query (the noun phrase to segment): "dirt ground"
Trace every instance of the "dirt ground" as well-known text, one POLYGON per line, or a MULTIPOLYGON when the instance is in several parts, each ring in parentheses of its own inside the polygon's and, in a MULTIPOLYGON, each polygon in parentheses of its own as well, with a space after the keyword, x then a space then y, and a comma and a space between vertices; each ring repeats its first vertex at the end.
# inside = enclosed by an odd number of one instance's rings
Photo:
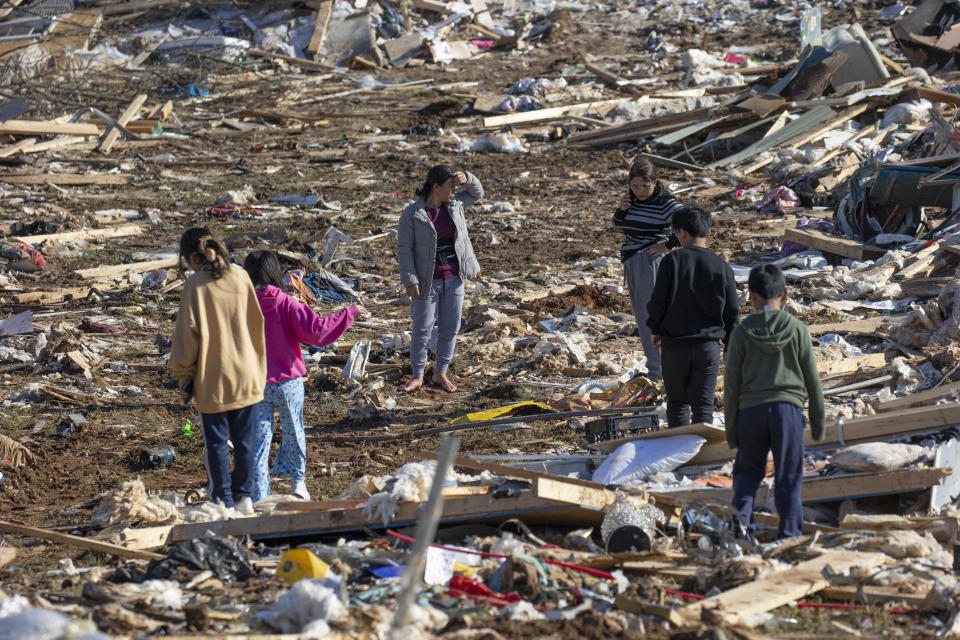
MULTIPOLYGON (((205 225, 218 237, 283 228, 290 238, 279 246, 256 242, 241 251, 266 246, 295 252, 320 239, 332 225, 356 239, 389 231, 429 166, 442 163, 474 173, 483 181, 486 202, 508 202, 515 210, 507 215, 467 211, 473 243, 487 282, 501 271, 512 277, 502 285, 510 291, 536 292, 549 285, 551 275, 606 256, 617 262, 622 236, 611 227, 610 217, 621 196, 635 145, 586 150, 534 148, 526 154, 459 153, 449 140, 449 131, 472 137, 479 117, 472 112, 473 88, 438 91, 431 86, 328 98, 353 87, 348 82, 369 70, 352 70, 344 80, 324 73, 323 80, 266 62, 246 64, 242 69, 207 61, 203 70, 175 64, 149 66, 150 72, 104 71, 93 77, 63 75, 48 83, 34 80, 14 84, 7 91, 31 98, 30 119, 52 118, 91 106, 116 114, 141 90, 157 103, 162 84, 204 79, 211 89, 208 97, 174 101, 184 136, 139 149, 122 149, 108 155, 70 151, 3 161, 12 172, 118 170, 132 180, 130 186, 39 187, 8 185, 0 202, 0 222, 59 222, 61 232, 96 225, 94 211, 113 209, 157 210, 158 222, 147 233, 48 256, 49 268, 42 274, 18 278, 24 291, 53 291, 87 284, 75 270, 130 261, 135 253, 172 249, 185 228, 205 225), (253 187, 258 205, 279 194, 320 194, 329 209, 287 210, 287 217, 215 218, 203 212, 223 193, 253 187), (326 122, 294 132, 249 131, 228 133, 213 124, 225 117, 289 127, 308 115, 326 122), (277 110, 291 115, 281 121, 243 116, 243 109, 277 110), (320 157, 324 151, 345 151, 331 162, 320 157)), ((103 495, 129 479, 141 477, 149 491, 180 494, 205 486, 202 435, 184 430, 197 409, 179 404, 174 382, 165 370, 136 370, 161 362, 156 342, 171 335, 180 293, 142 293, 101 284, 106 298, 27 306, 3 299, 4 317, 30 308, 39 327, 62 322, 75 328, 83 317, 94 317, 126 329, 125 333, 86 335, 102 358, 88 380, 79 372, 47 365, 0 365, 0 432, 26 445, 36 458, 24 467, 0 466, 0 513, 3 519, 82 535, 103 495), (50 384, 92 394, 116 390, 105 405, 56 399, 38 388, 50 384), (158 445, 173 445, 178 460, 161 469, 144 469, 140 452, 158 445), (77 412, 87 420, 65 435, 57 427, 77 412)), ((394 398, 396 406, 345 401, 346 394, 317 379, 309 381, 305 411, 308 440, 307 485, 315 499, 332 498, 360 476, 384 474, 439 447, 440 436, 401 437, 405 431, 442 425, 460 415, 513 401, 550 399, 548 387, 504 385, 509 379, 475 373, 485 362, 459 350, 452 367, 459 390, 452 395, 429 385, 410 395, 399 390, 405 374, 388 372, 378 399, 394 398), (370 434, 398 437, 376 442, 355 441, 370 434)), ((621 67, 622 72, 654 75, 673 71, 643 47, 652 31, 681 48, 699 47, 719 51, 734 43, 759 43, 758 60, 787 60, 797 52, 796 24, 777 21, 772 9, 716 34, 688 20, 613 21, 602 11, 590 10, 560 21, 544 43, 521 52, 490 52, 470 61, 369 71, 386 83, 432 78, 435 84, 481 82, 483 93, 500 93, 519 78, 559 75, 564 68, 581 64, 584 50, 621 67)), ((407 329, 408 307, 401 301, 393 241, 387 237, 366 243, 341 265, 391 284, 366 293, 372 318, 351 329, 344 340, 379 339, 407 329)), ((3 569, 0 586, 13 591, 78 592, 79 584, 50 573, 65 556, 87 565, 95 558, 71 548, 38 541, 20 547, 15 566, 3 569)), ((581 439, 566 423, 531 422, 526 429, 502 432, 484 429, 462 432, 461 452, 489 454, 530 453, 574 447, 581 439)), ((719 174, 712 176, 723 192, 706 198, 680 197, 726 215, 716 228, 714 248, 729 257, 755 256, 753 215, 732 197, 738 185, 719 174)), ((493 628, 509 638, 669 637, 631 631, 602 616, 585 615, 563 623, 503 623, 493 628)), ((539 318, 557 316, 576 304, 604 315, 631 313, 626 294, 602 289, 594 282, 526 305, 539 318)), ((826 10, 823 27, 870 18, 862 3, 840 3, 847 8, 826 10)), ((693 187, 701 178, 680 170, 663 170, 663 182, 693 187)), ((547 381, 574 385, 578 380, 558 372, 547 381)), ((637 338, 618 336, 625 349, 640 350, 637 338)), ((598 279, 620 285, 618 266, 598 279)), ((473 306, 497 305, 497 297, 471 299, 473 306)), ((781 231, 772 229, 767 239, 774 245, 781 231)), ((339 308, 334 305, 317 305, 321 314, 339 308)), ((329 352, 345 356, 350 346, 329 352)), ((385 360, 406 365, 402 356, 385 360)))

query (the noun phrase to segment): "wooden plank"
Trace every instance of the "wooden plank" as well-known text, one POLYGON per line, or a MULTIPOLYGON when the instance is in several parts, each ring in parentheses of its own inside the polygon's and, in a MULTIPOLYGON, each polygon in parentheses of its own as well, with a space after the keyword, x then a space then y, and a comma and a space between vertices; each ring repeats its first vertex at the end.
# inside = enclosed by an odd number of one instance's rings
POLYGON ((679 427, 663 428, 658 431, 639 434, 614 440, 608 440, 587 444, 587 448, 607 453, 611 452, 623 444, 630 442, 686 435, 696 435, 704 438, 709 442, 725 442, 725 431, 724 427, 705 423, 698 423, 679 427))
MULTIPOLYGON (((148 98, 147 94, 138 94, 130 103, 117 120, 117 124, 121 126, 126 126, 130 121, 137 114, 148 98)), ((117 127, 112 127, 107 132, 103 138, 100 147, 101 153, 109 153, 119 139, 121 132, 117 127)))
POLYGON ((654 560, 643 560, 641 561, 631 561, 622 563, 621 568, 625 571, 631 571, 646 574, 653 574, 682 580, 692 577, 697 577, 697 567, 679 565, 674 562, 670 562, 654 560))
POLYGON ((625 611, 637 614, 652 615, 665 620, 676 627, 684 627, 686 623, 684 619, 675 608, 665 605, 644 602, 631 598, 624 593, 617 596, 614 602, 614 606, 625 611))
POLYGON ((600 510, 607 508, 616 500, 616 493, 605 489, 596 488, 579 485, 568 482, 569 478, 562 477, 554 478, 539 477, 535 481, 535 493, 540 498, 577 505, 600 510))
POLYGON ((816 249, 845 257, 861 260, 866 257, 882 255, 885 251, 875 246, 866 245, 862 243, 844 238, 831 236, 819 231, 802 228, 798 229, 786 229, 783 237, 784 241, 792 241, 816 249))
POLYGON ((52 140, 38 141, 34 138, 29 138, 35 141, 30 145, 22 149, 22 153, 26 154, 52 151, 75 147, 87 141, 88 136, 58 136, 52 140))
POLYGON ((826 553, 818 557, 801 563, 791 568, 745 584, 717 595, 709 597, 680 609, 681 615, 690 622, 699 622, 703 614, 708 611, 714 614, 708 620, 721 620, 727 624, 738 624, 746 617, 768 611, 815 593, 830 585, 829 579, 824 576, 824 570, 828 568, 834 573, 846 574, 854 568, 868 570, 887 562, 886 554, 840 550, 826 553))
POLYGON ((859 320, 831 323, 825 323, 813 325, 808 325, 808 329, 811 336, 818 336, 830 333, 865 334, 865 335, 874 334, 882 325, 885 322, 894 320, 896 318, 889 316, 876 316, 859 320))
POLYGON ((36 303, 41 304, 61 302, 65 300, 85 298, 89 294, 91 287, 85 287, 67 288, 56 291, 44 291, 30 292, 15 294, 12 297, 17 303, 24 304, 36 303))
MULTIPOLYGON (((824 441, 814 441, 808 428, 805 432, 804 446, 809 449, 836 446, 842 441, 847 444, 881 440, 888 436, 944 428, 960 424, 960 403, 955 402, 944 404, 889 411, 873 416, 866 416, 843 421, 842 427, 835 421, 827 423, 824 441)), ((734 458, 736 452, 725 443, 706 443, 688 465, 712 464, 724 462, 734 458)))
POLYGON ((329 23, 332 10, 332 0, 322 2, 316 13, 314 29, 310 40, 307 46, 306 51, 311 54, 316 55, 320 51, 329 23))
POLYGON ((164 122, 173 113, 173 103, 171 99, 160 105, 157 106, 147 114, 147 119, 159 119, 164 122))
POLYGON ((0 533, 17 535, 42 539, 59 544, 63 544, 87 549, 97 552, 128 558, 149 560, 163 558, 160 554, 138 550, 134 550, 105 542, 18 524, 0 520, 0 533))
MULTIPOLYGON (((393 520, 388 523, 366 516, 365 508, 311 512, 275 512, 269 515, 213 522, 185 524, 123 531, 123 540, 126 547, 142 549, 188 540, 210 531, 217 535, 246 536, 256 539, 264 539, 362 530, 368 528, 400 527, 415 524, 422 502, 400 503, 393 520)), ((500 522, 507 519, 520 518, 529 523, 548 523, 587 526, 601 523, 603 511, 538 498, 531 492, 524 492, 518 496, 495 499, 487 495, 452 497, 445 500, 441 522, 500 522)))
POLYGON ((57 123, 46 121, 9 120, 0 123, 0 135, 87 135, 98 136, 102 132, 101 128, 94 124, 78 123, 57 123))
POLYGON ((888 587, 864 585, 859 587, 839 585, 827 587, 820 592, 823 597, 835 600, 858 603, 863 603, 861 596, 865 599, 866 604, 894 602, 902 602, 917 607, 925 607, 927 603, 928 593, 906 593, 898 591, 896 587, 888 587))
POLYGON ((515 124, 537 122, 551 119, 565 115, 580 115, 594 109, 611 108, 617 105, 622 100, 605 100, 601 101, 589 102, 523 112, 519 112, 483 118, 483 127, 492 128, 515 124))
POLYGON ((75 274, 85 279, 102 278, 107 279, 132 273, 141 273, 158 269, 178 267, 179 263, 179 258, 170 258, 125 264, 104 266, 86 269, 76 270, 75 274))
POLYGON ((927 269, 938 256, 941 250, 939 243, 933 243, 928 246, 923 248, 912 256, 914 260, 894 275, 895 279, 899 280, 903 280, 917 276, 927 269))
POLYGON ((42 173, 40 174, 0 174, 0 182, 11 184, 42 184, 71 185, 88 185, 92 184, 107 185, 128 185, 127 177, 119 174, 54 174, 42 173))
POLYGON ((886 412, 899 410, 924 405, 932 404, 943 399, 952 398, 960 393, 960 382, 951 382, 936 388, 915 392, 893 400, 878 402, 875 406, 876 411, 881 412, 886 412))
POLYGON ((876 368, 886 366, 886 359, 885 354, 880 353, 833 360, 817 362, 817 366, 818 370, 821 375, 829 375, 853 372, 863 368, 876 368))
POLYGON ((8 157, 16 154, 36 143, 39 138, 29 137, 20 140, 12 144, 0 148, 0 157, 8 157))
POLYGON ((100 240, 119 237, 125 237, 139 235, 144 231, 144 227, 138 224, 127 224, 101 229, 84 229, 86 230, 27 236, 10 236, 28 244, 36 244, 44 242, 64 242, 80 240, 100 240))
POLYGON ((927 86, 923 86, 905 90, 902 94, 905 100, 924 99, 937 103, 951 104, 960 106, 960 95, 947 92, 927 86))
MULTIPOLYGON (((921 468, 882 472, 872 472, 831 476, 805 480, 802 484, 802 499, 805 503, 826 502, 882 495, 888 495, 926 490, 940 483, 951 474, 949 469, 933 468, 921 468)), ((732 487, 699 487, 659 490, 651 493, 658 503, 662 501, 667 504, 688 504, 696 502, 720 505, 729 505, 733 497, 732 487)), ((755 505, 774 505, 773 489, 762 485, 757 493, 755 505)))
POLYGON ((920 278, 913 278, 899 282, 901 289, 909 295, 920 297, 936 297, 941 294, 945 286, 955 281, 955 278, 951 276, 942 276, 944 277, 920 278))

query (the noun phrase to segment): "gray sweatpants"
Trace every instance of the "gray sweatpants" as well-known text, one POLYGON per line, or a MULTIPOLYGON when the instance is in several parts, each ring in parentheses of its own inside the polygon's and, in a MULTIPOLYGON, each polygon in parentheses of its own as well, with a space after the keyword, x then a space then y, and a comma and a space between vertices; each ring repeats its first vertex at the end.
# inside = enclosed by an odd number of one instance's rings
POLYGON ((657 380, 662 379, 660 350, 653 345, 650 330, 647 326, 648 314, 647 307, 651 297, 662 256, 653 256, 641 250, 629 258, 624 264, 624 277, 629 290, 631 303, 644 352, 647 359, 647 368, 651 377, 657 380))
POLYGON ((425 299, 411 298, 412 336, 410 352, 412 373, 414 377, 422 377, 426 366, 428 354, 428 345, 434 325, 437 324, 438 336, 436 351, 436 372, 446 372, 454 354, 457 334, 460 326, 464 294, 464 284, 458 276, 445 279, 432 279, 429 295, 425 299))

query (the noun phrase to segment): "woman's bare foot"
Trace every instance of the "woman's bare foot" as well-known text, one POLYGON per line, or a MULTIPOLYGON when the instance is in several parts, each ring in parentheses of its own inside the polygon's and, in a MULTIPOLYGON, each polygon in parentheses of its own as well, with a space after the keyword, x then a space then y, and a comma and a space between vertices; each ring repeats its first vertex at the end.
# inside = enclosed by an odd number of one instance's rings
POLYGON ((413 377, 403 386, 403 390, 409 392, 417 389, 422 386, 423 382, 422 376, 420 377, 413 377))
POLYGON ((445 372, 440 373, 435 373, 432 377, 432 382, 438 385, 448 392, 455 392, 458 388, 448 378, 445 372))

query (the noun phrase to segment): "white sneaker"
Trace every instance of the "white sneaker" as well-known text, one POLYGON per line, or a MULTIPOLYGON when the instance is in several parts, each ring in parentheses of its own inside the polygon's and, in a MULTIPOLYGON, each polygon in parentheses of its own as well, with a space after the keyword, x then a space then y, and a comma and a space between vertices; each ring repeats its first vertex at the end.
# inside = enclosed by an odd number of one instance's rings
POLYGON ((240 513, 244 515, 253 515, 255 512, 252 500, 249 496, 245 496, 235 503, 235 510, 240 513))
POLYGON ((310 501, 311 497, 304 481, 302 480, 298 480, 293 483, 291 490, 291 495, 305 501, 310 501))

